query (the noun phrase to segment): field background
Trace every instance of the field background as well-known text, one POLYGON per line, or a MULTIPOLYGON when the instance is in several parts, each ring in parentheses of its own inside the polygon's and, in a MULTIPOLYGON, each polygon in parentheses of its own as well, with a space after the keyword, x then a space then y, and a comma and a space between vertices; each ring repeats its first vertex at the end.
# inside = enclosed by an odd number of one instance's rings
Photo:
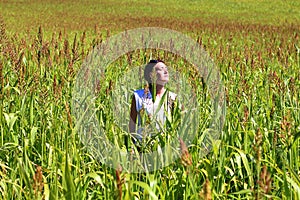
MULTIPOLYGON (((0 102, 0 199, 269 199, 300 199, 300 94, 300 1, 263 0, 221 1, 198 0, 162 1, 57 1, 30 1, 0 0, 0 102), (219 67, 226 90, 227 115, 223 133, 208 155, 200 158, 197 146, 181 147, 182 158, 170 166, 148 174, 129 174, 125 168, 112 169, 99 163, 80 141, 75 128, 76 122, 71 112, 71 94, 75 76, 88 52, 107 37, 121 31, 144 26, 153 26, 169 28, 188 34, 203 46, 219 67)), ((115 135, 113 119, 109 114, 109 100, 104 99, 113 87, 113 83, 116 78, 112 75, 101 84, 108 86, 97 89, 99 93, 98 103, 104 106, 98 117, 105 117, 106 128, 110 136, 115 135)), ((138 51, 122 57, 114 63, 123 70, 128 70, 132 66, 139 65, 149 58, 149 52, 138 51)), ((171 65, 175 65, 179 69, 187 65, 182 59, 158 50, 151 50, 152 55, 162 57, 171 65)), ((205 87, 198 78, 188 71, 182 71, 189 75, 201 95, 205 95, 205 87)), ((123 137, 125 133, 121 133, 116 143, 123 145, 123 137)), ((198 139, 202 138, 200 129, 198 139)), ((206 125, 201 124, 204 131, 206 125)))
POLYGON ((200 31, 196 26, 199 24, 216 24, 220 25, 240 23, 259 25, 273 25, 277 26, 286 25, 291 23, 295 24, 299 23, 300 13, 299 9, 300 5, 300 1, 262 0, 255 1, 249 0, 214 1, 204 0, 180 0, 175 2, 170 0, 162 1, 129 0, 119 1, 99 1, 95 0, 85 1, 72 1, 68 0, 62 1, 49 1, 45 0, 41 1, 21 1, 14 0, 8 1, 2 0, 0 5, 1 7, 1 13, 5 21, 8 31, 23 33, 27 31, 36 31, 37 27, 42 26, 48 32, 64 30, 68 32, 73 31, 82 31, 93 30, 96 25, 101 30, 108 29, 112 31, 122 31, 125 29, 147 26, 171 27, 179 31, 200 31))

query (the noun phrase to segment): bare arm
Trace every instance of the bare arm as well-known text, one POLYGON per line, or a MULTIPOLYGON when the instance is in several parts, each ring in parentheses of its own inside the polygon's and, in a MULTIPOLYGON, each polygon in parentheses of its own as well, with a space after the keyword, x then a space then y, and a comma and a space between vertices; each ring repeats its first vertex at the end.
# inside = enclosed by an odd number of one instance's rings
POLYGON ((130 115, 129 127, 129 131, 130 133, 134 133, 136 130, 136 122, 137 114, 136 107, 136 103, 134 95, 133 95, 131 104, 130 115))

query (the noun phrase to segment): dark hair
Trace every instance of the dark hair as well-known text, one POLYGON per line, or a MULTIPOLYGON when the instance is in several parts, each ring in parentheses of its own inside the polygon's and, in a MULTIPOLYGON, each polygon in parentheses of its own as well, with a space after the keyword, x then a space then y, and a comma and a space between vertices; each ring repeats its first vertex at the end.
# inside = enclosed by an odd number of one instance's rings
POLYGON ((144 77, 146 81, 150 84, 152 83, 151 76, 152 71, 153 73, 153 68, 156 64, 160 62, 164 63, 165 62, 159 59, 156 60, 150 60, 146 66, 145 65, 144 73, 144 77))
POLYGON ((165 62, 159 59, 155 60, 150 60, 148 64, 151 63, 157 63, 162 62, 163 63, 165 62))

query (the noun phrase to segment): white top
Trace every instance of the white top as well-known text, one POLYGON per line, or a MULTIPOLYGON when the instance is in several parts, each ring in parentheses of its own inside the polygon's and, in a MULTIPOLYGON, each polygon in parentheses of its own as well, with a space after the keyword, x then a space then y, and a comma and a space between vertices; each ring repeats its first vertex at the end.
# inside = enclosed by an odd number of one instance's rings
POLYGON ((151 92, 145 93, 145 89, 135 90, 134 95, 136 103, 136 108, 138 115, 138 130, 137 132, 138 136, 137 138, 141 140, 144 136, 150 135, 152 131, 146 128, 145 130, 145 124, 142 124, 142 112, 145 112, 150 119, 151 120, 155 120, 155 125, 157 130, 160 130, 160 127, 163 126, 166 120, 166 114, 170 115, 171 113, 171 102, 175 101, 177 95, 174 93, 166 90, 167 94, 165 94, 161 97, 156 97, 155 101, 153 104, 152 96, 151 92), (164 98, 162 103, 161 101, 163 97, 164 98))

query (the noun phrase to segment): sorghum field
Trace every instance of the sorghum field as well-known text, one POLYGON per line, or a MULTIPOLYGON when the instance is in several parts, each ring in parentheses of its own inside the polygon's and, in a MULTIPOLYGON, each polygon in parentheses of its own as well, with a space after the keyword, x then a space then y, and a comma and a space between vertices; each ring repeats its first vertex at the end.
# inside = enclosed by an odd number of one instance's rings
MULTIPOLYGON (((207 1, 190 1, 184 0, 173 2, 169 0, 161 2, 151 1, 89 1, 5 1, 0 1, 0 181, 0 199, 192 199, 300 199, 300 18, 300 3, 296 1, 207 1), (210 152, 204 156, 199 156, 195 145, 181 145, 181 155, 177 161, 166 167, 150 173, 129 173, 127 169, 121 167, 114 169, 100 163, 81 141, 76 128, 77 123, 72 112, 72 92, 75 82, 75 77, 88 53, 108 37, 116 33, 129 29, 148 26, 163 27, 176 30, 188 35, 203 46, 218 67, 220 71, 226 94, 226 119, 220 138, 214 143, 210 152)), ((161 57, 171 67, 175 65, 190 77, 200 95, 206 95, 205 85, 200 78, 189 76, 188 64, 175 55, 156 49, 149 49, 132 52, 121 57, 112 64, 120 69, 115 73, 122 73, 134 66, 142 65, 152 57, 161 57)), ((111 92, 118 87, 114 83, 115 77, 107 76, 100 86, 98 94, 99 114, 106 129, 106 134, 122 147, 127 132, 114 132, 113 121, 108 104, 111 92)), ((203 123, 195 141, 200 141, 207 124, 203 123)), ((159 145, 159 141, 154 141, 155 145, 159 145)), ((124 107, 129 109, 129 103, 124 107)))

